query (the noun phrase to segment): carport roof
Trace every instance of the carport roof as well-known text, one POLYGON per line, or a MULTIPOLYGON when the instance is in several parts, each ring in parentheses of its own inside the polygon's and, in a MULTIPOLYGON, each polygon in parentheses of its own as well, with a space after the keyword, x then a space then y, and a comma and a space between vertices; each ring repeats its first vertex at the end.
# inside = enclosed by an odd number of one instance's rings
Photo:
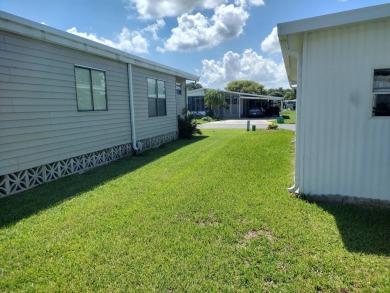
MULTIPOLYGON (((284 97, 278 97, 266 95, 261 95, 245 93, 231 91, 225 90, 219 90, 220 92, 230 94, 234 94, 239 96, 239 98, 249 99, 260 100, 275 100, 279 101, 284 99, 284 97)), ((197 89, 190 91, 188 91, 187 95, 190 96, 194 96, 198 95, 202 96, 205 94, 205 90, 209 90, 211 88, 199 88, 201 89, 197 89)))

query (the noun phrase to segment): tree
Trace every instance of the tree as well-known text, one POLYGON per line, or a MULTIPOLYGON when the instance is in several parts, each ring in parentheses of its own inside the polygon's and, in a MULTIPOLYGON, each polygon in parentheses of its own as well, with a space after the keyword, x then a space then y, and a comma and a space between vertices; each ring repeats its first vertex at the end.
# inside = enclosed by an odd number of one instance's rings
POLYGON ((291 100, 295 99, 295 91, 290 89, 289 89, 285 91, 284 96, 286 100, 291 100))
POLYGON ((236 80, 238 81, 233 81, 229 83, 228 84, 225 88, 227 90, 237 92, 253 94, 260 94, 258 95, 266 94, 267 91, 264 88, 264 86, 254 81, 248 80, 236 80))
POLYGON ((213 90, 209 89, 205 91, 204 101, 206 105, 208 105, 209 108, 214 111, 216 117, 219 118, 219 111, 221 107, 227 108, 227 104, 225 101, 223 94, 218 90, 213 90))
POLYGON ((290 89, 284 89, 281 87, 273 89, 268 89, 267 92, 268 95, 278 97, 283 97, 288 100, 294 99, 295 98, 295 94, 294 90, 290 89))
POLYGON ((200 83, 193 82, 186 84, 187 91, 188 90, 193 90, 197 89, 202 88, 202 85, 200 83))

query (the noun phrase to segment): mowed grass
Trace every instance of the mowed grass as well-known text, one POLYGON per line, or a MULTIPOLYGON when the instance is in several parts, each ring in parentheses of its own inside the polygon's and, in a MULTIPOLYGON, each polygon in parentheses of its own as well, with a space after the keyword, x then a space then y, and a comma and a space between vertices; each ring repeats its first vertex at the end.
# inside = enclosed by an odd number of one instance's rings
POLYGON ((282 115, 284 119, 284 123, 289 124, 296 124, 296 111, 294 110, 284 110, 282 113, 282 115))
POLYGON ((325 291, 337 292, 368 291, 388 292, 390 285, 390 214, 388 210, 356 207, 311 204, 293 197, 285 189, 293 183, 293 132, 280 130, 248 132, 241 130, 203 130, 204 136, 189 140, 176 141, 137 157, 132 157, 83 174, 67 177, 23 193, 0 200, 0 291, 83 292, 93 291, 112 292, 124 291, 159 292, 250 292, 273 291, 302 292, 325 291))

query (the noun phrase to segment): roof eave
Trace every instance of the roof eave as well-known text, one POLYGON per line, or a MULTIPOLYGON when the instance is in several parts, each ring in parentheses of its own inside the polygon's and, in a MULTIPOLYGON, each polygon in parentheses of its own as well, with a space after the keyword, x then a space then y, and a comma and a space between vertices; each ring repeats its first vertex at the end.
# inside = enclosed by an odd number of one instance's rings
POLYGON ((51 27, 28 20, 6 12, 0 11, 0 29, 10 32, 62 46, 89 53, 111 59, 131 64, 145 68, 162 72, 193 81, 199 81, 199 76, 186 72, 145 59, 99 43, 56 29, 51 27))

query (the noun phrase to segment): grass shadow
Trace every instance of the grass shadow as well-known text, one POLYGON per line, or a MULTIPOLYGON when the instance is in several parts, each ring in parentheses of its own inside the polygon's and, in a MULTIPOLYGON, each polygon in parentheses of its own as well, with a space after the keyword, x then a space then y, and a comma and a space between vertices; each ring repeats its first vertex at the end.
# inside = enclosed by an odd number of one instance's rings
POLYGON ((8 196, 0 199, 0 228, 15 224, 21 220, 48 208, 52 207, 92 189, 109 181, 134 171, 177 150, 207 138, 207 136, 196 136, 191 139, 181 139, 163 145, 158 148, 147 151, 141 155, 128 157, 122 159, 94 169, 82 174, 74 174, 36 187, 18 194, 8 196))
POLYGON ((378 208, 372 208, 359 206, 318 203, 316 204, 327 212, 333 215, 335 219, 345 247, 348 251, 360 253, 390 256, 390 209, 378 208))

